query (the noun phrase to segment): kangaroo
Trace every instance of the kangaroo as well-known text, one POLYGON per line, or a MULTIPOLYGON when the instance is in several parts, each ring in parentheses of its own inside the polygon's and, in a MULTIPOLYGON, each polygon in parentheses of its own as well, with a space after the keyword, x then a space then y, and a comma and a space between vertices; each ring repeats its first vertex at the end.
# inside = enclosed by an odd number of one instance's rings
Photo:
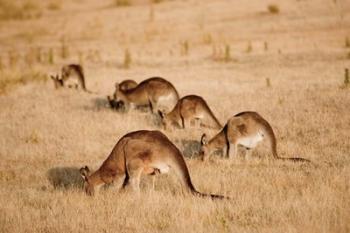
POLYGON ((63 66, 61 71, 62 73, 62 80, 63 82, 73 86, 77 89, 79 85, 84 91, 88 91, 87 90, 85 82, 85 78, 82 66, 78 64, 68 64, 70 65, 65 65, 63 66), (74 84, 70 84, 71 81, 74 84))
POLYGON ((175 106, 172 111, 167 114, 161 111, 158 112, 162 120, 163 125, 165 129, 170 127, 175 128, 173 127, 182 128, 189 128, 192 122, 199 123, 200 126, 217 129, 221 129, 222 127, 220 123, 211 110, 204 99, 202 97, 195 95, 189 95, 180 99, 175 106))
POLYGON ((78 64, 71 64, 63 66, 61 71, 62 73, 60 78, 58 74, 54 76, 52 74, 50 78, 54 81, 54 85, 56 89, 63 87, 73 88, 78 89, 79 87, 85 91, 89 93, 95 93, 91 91, 86 88, 85 79, 82 66, 78 64))
POLYGON ((134 88, 138 85, 136 81, 128 79, 126 80, 125 80, 120 83, 116 83, 116 88, 120 88, 121 90, 126 91, 134 88))
POLYGON ((144 106, 149 106, 152 112, 155 113, 159 110, 166 111, 170 111, 176 104, 179 98, 178 92, 172 84, 166 80, 162 78, 158 77, 154 77, 145 80, 138 84, 135 88, 123 91, 120 87, 120 85, 115 85, 117 86, 116 90, 114 94, 114 98, 117 102, 121 102, 127 110, 131 107, 134 108, 144 106))
POLYGON ((153 131, 141 130, 126 134, 119 140, 106 160, 102 164, 98 170, 90 175, 90 169, 86 166, 79 170, 84 180, 84 186, 85 192, 89 195, 93 195, 95 187, 114 182, 115 186, 119 189, 123 187, 129 187, 133 190, 139 193, 139 186, 141 175, 144 174, 151 175, 167 173, 172 168, 180 179, 183 185, 191 194, 203 197, 210 197, 214 199, 222 199, 226 197, 212 194, 205 194, 196 190, 193 184, 185 161, 182 154, 179 150, 164 134, 159 131, 153 131))
POLYGON ((256 112, 250 112, 248 111, 239 113, 229 119, 227 123, 219 133, 210 140, 208 141, 205 134, 202 135, 201 142, 201 148, 200 153, 202 160, 206 160, 212 152, 222 149, 224 154, 230 158, 234 157, 237 153, 237 146, 240 145, 246 148, 246 154, 249 154, 250 150, 256 147, 265 137, 269 140, 272 153, 275 159, 286 160, 290 160, 296 162, 310 162, 310 160, 302 158, 283 158, 278 156, 276 138, 272 128, 268 122, 256 112))
MULTIPOLYGON (((124 91, 130 90, 136 87, 139 84, 133 80, 127 79, 129 80, 125 80, 120 83, 115 83, 116 89, 120 89, 119 88, 124 91)), ((124 103, 123 105, 122 101, 117 101, 110 96, 108 94, 107 99, 108 101, 110 106, 112 109, 121 110, 125 110, 124 107, 124 103)))

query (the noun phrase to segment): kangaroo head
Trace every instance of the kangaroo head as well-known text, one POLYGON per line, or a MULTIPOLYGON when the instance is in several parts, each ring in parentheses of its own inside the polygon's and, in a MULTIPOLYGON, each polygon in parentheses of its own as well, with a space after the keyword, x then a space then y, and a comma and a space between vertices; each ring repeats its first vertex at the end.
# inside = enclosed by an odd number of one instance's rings
POLYGON ((89 178, 91 174, 90 170, 87 166, 80 168, 80 173, 82 177, 84 180, 84 189, 87 195, 91 196, 94 195, 94 185, 91 183, 89 178))
POLYGON ((64 65, 66 66, 63 66, 61 71, 62 79, 63 80, 67 80, 69 78, 71 70, 70 72, 70 68, 71 69, 69 65, 64 65))
POLYGON ((117 83, 116 82, 116 87, 115 91, 113 95, 114 101, 116 103, 115 107, 116 109, 124 111, 124 112, 129 110, 130 104, 130 103, 124 91, 121 89, 119 84, 117 83))
POLYGON ((125 103, 126 98, 124 92, 120 86, 119 83, 116 83, 115 86, 115 91, 113 96, 116 101, 124 101, 125 103))
POLYGON ((60 79, 58 74, 54 75, 52 75, 50 76, 53 81, 54 81, 54 85, 56 89, 63 87, 64 85, 63 79, 60 79))
POLYGON ((203 161, 207 158, 209 154, 208 141, 207 135, 204 133, 201 137, 201 146, 199 154, 201 158, 203 161))

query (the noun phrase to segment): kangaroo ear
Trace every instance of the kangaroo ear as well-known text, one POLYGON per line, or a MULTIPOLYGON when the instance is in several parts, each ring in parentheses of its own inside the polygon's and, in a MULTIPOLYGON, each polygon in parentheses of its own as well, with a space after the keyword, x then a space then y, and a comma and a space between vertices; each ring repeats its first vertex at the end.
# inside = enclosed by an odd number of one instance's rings
POLYGON ((159 110, 158 109, 158 113, 161 118, 164 119, 165 113, 163 111, 159 110))
POLYGON ((86 182, 90 173, 90 168, 89 170, 88 166, 84 166, 86 167, 79 168, 81 169, 79 170, 82 177, 86 182))
POLYGON ((50 74, 50 78, 54 80, 54 81, 57 80, 57 76, 51 75, 50 74))
POLYGON ((206 145, 208 142, 207 135, 204 133, 201 138, 201 145, 206 145))
POLYGON ((118 89, 120 88, 120 86, 118 82, 115 83, 115 88, 118 89))

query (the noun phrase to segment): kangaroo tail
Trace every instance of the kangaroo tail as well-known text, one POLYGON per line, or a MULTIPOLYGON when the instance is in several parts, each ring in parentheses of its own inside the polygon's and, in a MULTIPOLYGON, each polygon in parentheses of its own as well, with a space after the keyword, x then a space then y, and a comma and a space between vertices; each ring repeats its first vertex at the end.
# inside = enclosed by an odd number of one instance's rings
POLYGON ((183 157, 179 150, 176 148, 178 152, 176 157, 174 161, 173 162, 173 166, 172 166, 175 171, 180 179, 182 183, 193 195, 205 198, 218 199, 228 199, 230 198, 220 195, 212 194, 208 194, 202 193, 196 190, 191 180, 191 179, 187 166, 183 157))
POLYGON ((286 158, 279 157, 278 159, 282 160, 286 160, 294 162, 298 162, 311 163, 311 161, 307 159, 298 157, 294 157, 286 158))
POLYGON ((298 162, 311 162, 310 160, 302 158, 296 157, 284 158, 279 156, 277 152, 277 142, 276 137, 272 128, 270 124, 265 120, 263 122, 264 130, 267 135, 268 139, 269 139, 270 143, 271 150, 274 157, 276 159, 287 161, 298 162))
POLYGON ((222 200, 227 199, 225 200, 230 200, 230 198, 222 195, 212 194, 207 194, 199 192, 195 190, 191 192, 193 193, 192 194, 199 197, 206 198, 210 198, 214 200, 222 200))

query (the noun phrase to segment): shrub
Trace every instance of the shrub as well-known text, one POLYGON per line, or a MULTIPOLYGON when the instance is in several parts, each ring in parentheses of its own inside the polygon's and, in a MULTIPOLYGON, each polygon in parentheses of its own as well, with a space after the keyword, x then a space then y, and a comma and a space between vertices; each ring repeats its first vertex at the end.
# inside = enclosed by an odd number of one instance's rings
POLYGON ((268 4, 268 8, 267 6, 269 12, 272 14, 278 14, 280 11, 279 7, 277 5, 271 4, 269 6, 268 4))
POLYGON ((115 4, 117 7, 126 6, 130 6, 132 4, 131 1, 132 0, 116 0, 115 3, 115 4))

